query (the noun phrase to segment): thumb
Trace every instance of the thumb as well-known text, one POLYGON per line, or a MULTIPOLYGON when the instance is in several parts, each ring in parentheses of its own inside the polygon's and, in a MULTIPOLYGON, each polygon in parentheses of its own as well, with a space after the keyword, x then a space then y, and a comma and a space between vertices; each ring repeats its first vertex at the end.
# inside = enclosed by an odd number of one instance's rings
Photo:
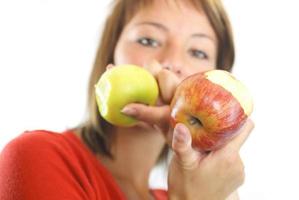
POLYGON ((192 148, 192 140, 191 135, 188 129, 184 124, 178 123, 175 127, 173 133, 172 147, 175 153, 178 162, 181 167, 188 170, 196 168, 198 164, 202 157, 201 153, 197 151, 192 148))

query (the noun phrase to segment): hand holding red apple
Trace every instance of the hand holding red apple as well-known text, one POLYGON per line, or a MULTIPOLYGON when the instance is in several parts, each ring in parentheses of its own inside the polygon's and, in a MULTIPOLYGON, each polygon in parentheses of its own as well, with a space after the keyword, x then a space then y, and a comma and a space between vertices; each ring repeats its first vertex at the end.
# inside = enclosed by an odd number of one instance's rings
POLYGON ((147 69, 152 75, 142 68, 137 66, 130 65, 114 67, 103 74, 96 86, 96 93, 97 101, 101 114, 106 120, 115 125, 124 126, 131 126, 137 123, 133 118, 160 126, 164 133, 168 128, 167 116, 170 109, 171 111, 171 123, 174 128, 176 123, 184 123, 188 128, 192 136, 192 145, 198 150, 202 152, 216 150, 225 144, 235 135, 237 131, 244 123, 252 111, 253 104, 251 96, 246 87, 228 72, 221 70, 212 70, 202 73, 198 73, 188 77, 179 84, 178 78, 171 72, 162 68, 158 63, 154 62, 147 69), (165 106, 160 111, 153 112, 156 108, 155 104, 158 96, 158 90, 157 81, 159 85, 160 95, 160 106, 163 100, 165 106), (171 109, 166 105, 171 101, 171 109), (154 107, 149 107, 141 104, 146 104, 154 107), (128 117, 125 114, 132 117, 128 117))
POLYGON ((186 78, 185 80, 181 82, 177 89, 174 97, 171 103, 171 121, 174 128, 176 123, 184 123, 188 128, 192 136, 192 143, 193 147, 202 152, 215 150, 221 147, 229 141, 232 137, 236 135, 237 131, 245 122, 248 117, 252 112, 253 104, 251 96, 247 88, 230 73, 222 70, 213 70, 202 73, 198 73, 186 78))
MULTIPOLYGON (((150 124, 154 124, 160 127, 166 133, 168 126, 169 118, 171 113, 174 132, 169 132, 172 141, 170 144, 175 153, 171 161, 169 168, 168 183, 169 199, 224 199, 237 189, 244 181, 244 177, 243 164, 239 154, 239 150, 251 131, 253 127, 252 121, 247 119, 252 110, 252 101, 243 85, 236 83, 234 78, 230 78, 230 74, 222 75, 218 75, 207 76, 203 73, 189 77, 181 83, 177 89, 175 96, 172 100, 171 109, 169 105, 155 106, 150 106, 142 104, 130 104, 125 107, 134 112, 124 112, 125 114, 150 124), (201 146, 201 142, 194 142, 201 136, 194 137, 193 128, 188 127, 190 124, 200 128, 204 133, 203 141, 212 141, 201 146), (195 109, 193 111, 192 106, 196 108, 210 108, 202 112, 205 114, 198 114, 199 110, 195 109), (196 91, 205 91, 205 95, 193 93, 196 91), (218 149, 208 154, 202 152, 218 149), (189 81, 196 79, 197 75, 201 81, 189 81), (211 128, 206 130, 206 122, 211 128), (222 128, 220 132, 210 130, 217 130, 217 128, 222 128), (227 127, 223 129, 224 123, 228 123, 227 127), (194 119, 193 116, 199 116, 199 119, 194 119), (199 101, 192 103, 197 97, 199 101), (225 144, 224 148, 216 149, 225 144), (231 95, 238 91, 236 96, 231 95), (208 117, 208 114, 212 114, 212 117, 208 117), (212 87, 213 93, 209 92, 212 87), (197 102, 204 102, 198 105, 197 102), (221 111, 226 111, 221 115, 221 111), (223 119, 216 123, 218 119, 223 119), (220 118, 216 116, 224 116, 220 118), (204 86, 205 88, 199 89, 204 86)), ((170 85, 164 88, 172 90, 171 97, 177 85, 177 81, 169 81, 170 85)), ((162 76, 158 85, 164 84, 162 76)), ((157 80, 157 73, 155 77, 157 80)))

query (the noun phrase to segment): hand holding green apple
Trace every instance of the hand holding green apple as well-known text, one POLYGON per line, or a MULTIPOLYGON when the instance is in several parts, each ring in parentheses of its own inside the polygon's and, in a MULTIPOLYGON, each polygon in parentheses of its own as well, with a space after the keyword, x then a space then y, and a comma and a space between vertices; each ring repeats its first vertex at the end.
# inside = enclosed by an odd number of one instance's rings
MULTIPOLYGON (((237 132, 251 113, 253 108, 253 103, 251 95, 245 86, 228 72, 221 70, 212 70, 203 73, 199 73, 189 76, 179 84, 172 99, 170 106, 170 123, 173 127, 178 123, 182 123, 187 126, 191 134, 193 147, 200 151, 211 151, 221 147, 229 141, 237 132)), ((156 103, 159 93, 160 86, 161 96, 163 100, 166 93, 161 85, 157 74, 156 77, 159 81, 159 88, 153 75, 146 70, 140 67, 132 65, 122 65, 108 69, 101 77, 96 86, 96 98, 101 115, 104 119, 112 124, 119 126, 132 126, 136 124, 137 120, 120 112, 127 105, 133 103, 139 103, 149 105, 153 105, 156 103)), ((150 116, 144 116, 142 113, 138 116, 143 116, 141 120, 147 121, 150 123, 159 123, 150 116)), ((162 110, 156 109, 152 112, 162 112, 162 110)), ((146 111, 147 115, 151 112, 146 111)), ((142 109, 146 110, 144 105, 142 109)), ((158 121, 167 121, 160 119, 158 121)))
POLYGON ((105 120, 112 124, 119 126, 132 126, 137 123, 137 120, 122 113, 121 111, 127 104, 134 103, 140 103, 148 105, 154 105, 156 102, 158 97, 159 91, 158 85, 154 77, 146 70, 141 67, 133 65, 121 65, 119 66, 111 67, 104 72, 95 86, 95 91, 97 104, 101 115, 105 120))

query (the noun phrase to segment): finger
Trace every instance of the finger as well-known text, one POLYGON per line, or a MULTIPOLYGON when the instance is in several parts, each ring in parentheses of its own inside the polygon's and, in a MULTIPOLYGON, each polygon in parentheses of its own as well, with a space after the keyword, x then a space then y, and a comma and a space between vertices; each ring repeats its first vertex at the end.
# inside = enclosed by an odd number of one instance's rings
POLYGON ((158 72, 162 69, 162 66, 155 60, 153 60, 148 63, 146 63, 143 65, 144 69, 145 69, 151 73, 156 79, 157 77, 158 72))
POLYGON ((247 119, 247 120, 241 129, 240 129, 235 138, 227 144, 225 148, 228 148, 239 151, 240 149, 250 134, 254 127, 254 124, 252 120, 251 119, 247 119))
POLYGON ((134 103, 126 105, 121 112, 136 119, 150 124, 157 124, 162 131, 167 131, 169 128, 170 108, 168 105, 160 106, 161 107, 153 106, 149 106, 142 104, 134 103))
POLYGON ((189 131, 187 127, 182 124, 178 123, 175 127, 173 133, 172 147, 178 159, 179 164, 185 169, 194 169, 198 164, 200 160, 201 156, 200 152, 197 151, 193 149, 191 143, 192 143, 192 139, 189 131))
POLYGON ((158 72, 157 77, 159 87, 161 96, 164 102, 166 103, 170 103, 172 99, 174 94, 177 87, 180 82, 179 78, 172 72, 168 70, 164 69, 163 69, 158 72))
POLYGON ((106 70, 108 70, 116 66, 112 64, 108 64, 106 67, 106 70))

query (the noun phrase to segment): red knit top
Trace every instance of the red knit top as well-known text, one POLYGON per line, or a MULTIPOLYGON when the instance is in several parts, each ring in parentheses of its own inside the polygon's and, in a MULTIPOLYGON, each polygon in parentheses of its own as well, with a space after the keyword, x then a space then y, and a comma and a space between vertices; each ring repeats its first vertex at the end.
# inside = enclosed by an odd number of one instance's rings
MULTIPOLYGON (((81 200, 126 200, 125 196, 115 181, 111 173, 107 170, 84 144, 71 132, 57 133, 40 130, 38 131, 26 132, 10 142, 3 150, 0 155, 0 199, 3 200, 81 200)), ((157 200, 167 200, 167 192, 164 190, 151 190, 157 200)))

